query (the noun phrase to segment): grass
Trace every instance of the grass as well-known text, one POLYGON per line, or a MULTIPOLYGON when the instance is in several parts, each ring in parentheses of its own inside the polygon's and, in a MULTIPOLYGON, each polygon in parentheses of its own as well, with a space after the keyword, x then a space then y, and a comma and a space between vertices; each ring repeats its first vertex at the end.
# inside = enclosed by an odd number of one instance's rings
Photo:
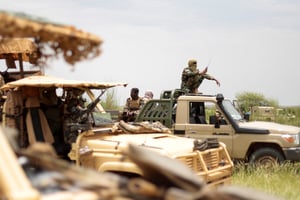
POLYGON ((236 164, 234 169, 233 180, 233 185, 244 186, 249 188, 253 188, 257 190, 262 191, 268 194, 272 194, 281 199, 290 200, 300 200, 300 194, 299 190, 300 182, 300 163, 292 164, 294 163, 285 163, 285 164, 272 167, 267 169, 262 167, 254 167, 241 164, 236 164))
MULTIPOLYGON (((274 195, 279 198, 286 200, 300 200, 300 194, 299 190, 300 184, 300 163, 286 163, 282 165, 275 166, 272 168, 267 169, 260 167, 252 167, 239 163, 234 166, 233 180, 233 184, 239 186, 243 186, 256 189, 265 192, 265 193, 274 195)), ((288 118, 283 115, 278 118, 274 121, 283 124, 292 125, 300 127, 300 107, 299 106, 295 107, 288 107, 286 112, 294 114, 296 116, 293 118, 288 118)))
POLYGON ((275 121, 276 122, 283 124, 292 125, 300 127, 300 106, 296 106, 292 107, 282 107, 282 109, 281 114, 280 114, 276 116, 275 121))

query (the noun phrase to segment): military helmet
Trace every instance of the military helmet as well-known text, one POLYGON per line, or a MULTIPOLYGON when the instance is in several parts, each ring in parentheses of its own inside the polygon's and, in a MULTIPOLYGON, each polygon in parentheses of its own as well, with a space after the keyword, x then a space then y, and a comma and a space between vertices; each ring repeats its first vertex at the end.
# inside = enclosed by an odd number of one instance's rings
POLYGON ((198 62, 194 59, 190 59, 188 62, 188 66, 196 65, 197 63, 198 62))

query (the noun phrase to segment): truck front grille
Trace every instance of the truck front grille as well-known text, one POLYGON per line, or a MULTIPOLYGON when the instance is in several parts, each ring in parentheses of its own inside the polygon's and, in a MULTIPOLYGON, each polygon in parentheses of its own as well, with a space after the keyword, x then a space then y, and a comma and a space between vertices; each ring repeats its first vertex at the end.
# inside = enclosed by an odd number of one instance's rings
POLYGON ((201 165, 200 166, 200 161, 198 156, 197 153, 193 153, 191 154, 182 156, 175 158, 178 159, 180 161, 184 162, 186 165, 194 171, 196 172, 203 171, 203 169, 201 165))
POLYGON ((207 183, 212 182, 230 177, 232 175, 233 165, 233 164, 225 148, 221 146, 217 148, 214 148, 203 151, 197 151, 184 155, 178 156, 174 159, 176 159, 184 163, 197 174, 203 178, 207 183))

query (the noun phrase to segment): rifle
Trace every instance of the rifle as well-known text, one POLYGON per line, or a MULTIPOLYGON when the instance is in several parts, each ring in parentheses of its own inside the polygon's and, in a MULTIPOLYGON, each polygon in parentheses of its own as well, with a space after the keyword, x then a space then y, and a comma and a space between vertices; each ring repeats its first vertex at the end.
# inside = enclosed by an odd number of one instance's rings
POLYGON ((86 107, 86 112, 89 113, 93 110, 100 101, 100 97, 104 94, 106 90, 101 90, 101 93, 100 94, 95 100, 88 104, 87 109, 86 107))
POLYGON ((101 90, 101 92, 97 98, 95 100, 88 104, 86 108, 81 110, 78 111, 80 112, 75 113, 72 117, 72 119, 79 119, 79 122, 83 122, 87 120, 87 116, 89 116, 89 115, 94 109, 100 101, 101 100, 100 97, 104 94, 106 90, 101 90))

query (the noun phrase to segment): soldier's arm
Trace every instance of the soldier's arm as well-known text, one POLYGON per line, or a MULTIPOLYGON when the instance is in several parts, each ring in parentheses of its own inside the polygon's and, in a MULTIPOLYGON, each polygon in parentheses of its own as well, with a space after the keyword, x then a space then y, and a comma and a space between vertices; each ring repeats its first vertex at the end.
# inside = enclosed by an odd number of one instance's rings
POLYGON ((220 82, 214 77, 208 74, 204 74, 203 77, 206 79, 210 80, 214 80, 218 86, 220 86, 220 82))

